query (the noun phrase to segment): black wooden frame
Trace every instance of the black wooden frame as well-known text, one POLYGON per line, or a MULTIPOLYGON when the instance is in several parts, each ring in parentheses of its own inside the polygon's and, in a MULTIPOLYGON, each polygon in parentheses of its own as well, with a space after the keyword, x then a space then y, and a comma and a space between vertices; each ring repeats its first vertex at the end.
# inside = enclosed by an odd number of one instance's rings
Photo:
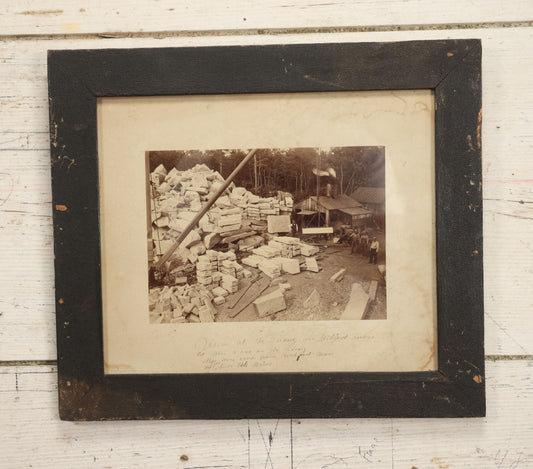
POLYGON ((388 43, 358 43, 225 47, 49 51, 48 63, 55 256, 58 363, 60 417, 69 420, 185 418, 426 417, 479 416, 485 415, 482 261, 481 133, 481 44, 479 40, 441 40, 388 43), (438 352, 438 371, 414 373, 283 373, 104 376, 103 357, 97 142, 97 97, 372 90, 433 89, 435 96, 438 352))

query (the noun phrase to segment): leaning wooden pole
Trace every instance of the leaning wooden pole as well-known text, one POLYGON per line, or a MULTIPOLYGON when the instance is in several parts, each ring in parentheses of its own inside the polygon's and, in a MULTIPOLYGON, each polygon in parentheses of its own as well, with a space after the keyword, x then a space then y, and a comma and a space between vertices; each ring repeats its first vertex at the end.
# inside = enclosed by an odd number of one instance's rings
POLYGON ((206 204, 178 237, 175 242, 158 261, 155 266, 158 270, 170 258, 174 251, 178 248, 180 244, 198 223, 216 201, 225 191, 229 186, 233 180, 246 164, 252 158, 256 151, 256 149, 252 149, 246 156, 225 181, 215 194, 213 194, 206 204))

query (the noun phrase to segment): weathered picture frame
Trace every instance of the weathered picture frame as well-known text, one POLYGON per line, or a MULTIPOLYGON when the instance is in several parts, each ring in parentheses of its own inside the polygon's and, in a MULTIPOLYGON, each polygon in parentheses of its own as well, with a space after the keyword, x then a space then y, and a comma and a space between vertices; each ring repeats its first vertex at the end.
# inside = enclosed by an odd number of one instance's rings
POLYGON ((54 221, 60 418, 71 420, 182 418, 451 417, 481 416, 485 414, 483 328, 481 160, 481 45, 479 40, 448 40, 391 43, 327 44, 233 47, 59 51, 48 52, 50 123, 54 221), (435 171, 437 286, 438 370, 419 372, 362 372, 135 374, 109 375, 104 373, 104 334, 102 320, 102 262, 100 244, 100 215, 97 110, 97 98, 120 97, 245 94, 252 93, 303 93, 419 89, 435 92, 435 171))

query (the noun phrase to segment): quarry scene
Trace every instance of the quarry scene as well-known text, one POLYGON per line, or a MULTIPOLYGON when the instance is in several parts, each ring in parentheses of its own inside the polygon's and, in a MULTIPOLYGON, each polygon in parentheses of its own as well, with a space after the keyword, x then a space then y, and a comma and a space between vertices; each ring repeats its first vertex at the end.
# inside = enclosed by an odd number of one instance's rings
POLYGON ((148 277, 150 312, 150 322, 162 324, 241 321, 380 320, 386 319, 385 153, 384 147, 334 147, 328 148, 232 149, 146 152, 148 277))

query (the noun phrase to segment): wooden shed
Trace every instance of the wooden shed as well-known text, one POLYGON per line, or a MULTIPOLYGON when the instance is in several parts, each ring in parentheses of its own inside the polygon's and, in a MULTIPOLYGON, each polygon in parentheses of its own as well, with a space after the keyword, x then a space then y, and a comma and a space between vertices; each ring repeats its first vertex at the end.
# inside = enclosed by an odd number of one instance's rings
POLYGON ((352 198, 344 194, 342 194, 334 198, 325 196, 311 196, 307 198, 295 205, 298 214, 303 218, 302 222, 303 226, 310 226, 314 219, 316 224, 330 226, 336 222, 340 222, 345 225, 356 226, 360 224, 368 222, 372 217, 372 211, 363 207, 362 204, 356 201, 352 198), (318 221, 320 216, 320 222, 318 221))
POLYGON ((376 222, 383 227, 385 226, 385 187, 360 187, 349 196, 357 201, 364 207, 372 211, 376 222))

